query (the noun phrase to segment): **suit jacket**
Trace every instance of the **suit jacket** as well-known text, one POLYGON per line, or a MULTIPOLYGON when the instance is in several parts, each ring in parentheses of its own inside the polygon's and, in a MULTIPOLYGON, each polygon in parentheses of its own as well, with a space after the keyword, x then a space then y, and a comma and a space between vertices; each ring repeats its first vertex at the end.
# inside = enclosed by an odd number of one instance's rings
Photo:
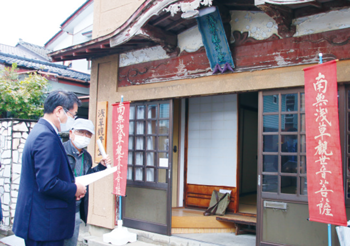
POLYGON ((14 219, 13 230, 16 236, 37 241, 50 241, 67 239, 72 237, 74 231, 75 215, 75 199, 76 187, 73 173, 69 166, 67 156, 63 146, 61 140, 50 123, 41 118, 30 133, 25 144, 22 156, 22 168, 16 210, 14 219))
MULTIPOLYGON (((84 149, 83 148, 84 158, 84 175, 93 173, 101 171, 106 169, 106 167, 100 163, 92 169, 92 158, 90 154, 84 149)), ((63 144, 63 145, 66 151, 71 169, 74 170, 76 165, 76 159, 73 154, 73 152, 78 152, 72 144, 70 139, 63 144)), ((81 200, 80 207, 80 217, 85 223, 86 224, 87 223, 88 207, 89 195, 88 188, 87 186, 87 191, 85 195, 81 200)))

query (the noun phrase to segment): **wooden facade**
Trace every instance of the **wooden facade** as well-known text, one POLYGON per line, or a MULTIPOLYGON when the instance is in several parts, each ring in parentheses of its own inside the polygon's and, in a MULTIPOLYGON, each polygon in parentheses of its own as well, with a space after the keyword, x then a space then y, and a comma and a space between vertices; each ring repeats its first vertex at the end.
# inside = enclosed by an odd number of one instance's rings
MULTIPOLYGON (((212 1, 219 8, 228 39, 232 36, 234 41, 229 44, 235 66, 235 71, 212 75, 204 46, 192 52, 184 51, 180 52, 169 39, 197 24, 192 20, 181 19, 181 13, 172 15, 163 10, 179 1, 148 0, 144 2, 124 24, 113 33, 103 36, 83 45, 53 53, 54 60, 87 57, 92 60, 92 66, 90 109, 90 119, 96 120, 96 103, 107 100, 109 104, 119 102, 123 94, 125 100, 134 102, 138 105, 150 105, 154 101, 173 101, 177 104, 174 119, 174 136, 169 139, 176 139, 176 145, 180 150, 181 141, 184 140, 183 159, 188 160, 188 122, 181 124, 181 119, 188 114, 188 105, 182 108, 179 101, 191 98, 199 98, 210 95, 239 94, 238 103, 242 102, 247 92, 253 92, 260 99, 253 106, 240 104, 237 111, 239 122, 242 110, 250 110, 259 128, 256 140, 259 149, 262 144, 262 105, 264 95, 280 95, 290 93, 303 93, 304 77, 302 69, 318 63, 318 54, 323 53, 323 61, 338 59, 338 84, 342 89, 339 104, 345 107, 347 86, 350 81, 350 27, 340 28, 297 36, 295 28, 292 23, 293 19, 322 13, 326 14, 332 10, 347 10, 350 3, 343 1, 317 1, 313 4, 293 6, 277 6, 266 4, 262 6, 255 6, 253 1, 212 1), (275 21, 277 32, 263 39, 252 38, 249 32, 227 28, 232 20, 228 13, 233 10, 254 11, 263 12, 275 21), (168 58, 136 63, 120 67, 118 54, 134 50, 145 49, 159 45, 168 53, 168 58), (161 41, 159 36, 168 38, 161 41)), ((258 180, 256 209, 257 245, 304 245, 302 241, 320 246, 326 239, 325 235, 315 236, 314 232, 322 229, 322 225, 312 225, 306 221, 307 203, 304 199, 273 196, 262 196, 260 184, 258 180), (286 204, 287 210, 269 210, 263 204, 270 201, 286 204), (285 224, 293 228, 293 238, 288 233, 288 229, 283 230, 285 224)), ((176 158, 176 163, 172 163, 173 176, 169 175, 169 180, 173 186, 169 189, 172 193, 172 207, 179 203, 180 187, 184 188, 182 200, 184 208, 198 208, 203 210, 208 207, 212 191, 222 189, 231 190, 231 202, 228 208, 229 212, 238 213, 240 204, 241 152, 237 152, 237 183, 235 187, 228 186, 195 184, 187 183, 186 176, 187 172, 185 163, 183 186, 180 185, 180 153, 173 153, 176 158)), ((115 216, 115 202, 111 194, 102 199, 96 192, 100 189, 111 190, 110 179, 93 186, 91 197, 94 204, 90 210, 89 223, 112 229, 114 224, 112 218, 105 218, 100 210, 94 209, 100 206, 105 207, 110 215, 115 216)), ((260 150, 256 160, 257 169, 262 173, 262 155, 260 150)), ((141 183, 128 181, 134 193, 138 195, 137 188, 141 183)), ((237 143, 242 143, 242 123, 238 128, 237 143)), ((112 153, 112 139, 107 137, 107 152, 112 153)), ((108 117, 107 136, 111 136, 111 117, 108 117)), ((333 242, 337 243, 335 230, 333 230, 333 242)), ((135 220, 133 225, 142 224, 142 220, 135 220)), ((141 189, 146 190, 152 185, 146 184, 141 189)), ((95 149, 93 140, 89 150, 95 149)), ((345 112, 341 124, 345 124, 345 112)), ((152 224, 144 223, 144 229, 152 224)), ((99 19, 104 14, 100 12, 99 19)))

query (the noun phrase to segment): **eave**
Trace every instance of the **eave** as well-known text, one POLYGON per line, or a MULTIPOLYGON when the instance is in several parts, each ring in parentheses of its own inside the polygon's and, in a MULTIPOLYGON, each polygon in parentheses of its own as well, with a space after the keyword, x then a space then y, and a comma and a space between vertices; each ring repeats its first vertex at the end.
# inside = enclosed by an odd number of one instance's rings
POLYGON ((213 5, 219 8, 223 21, 227 23, 230 21, 230 15, 228 14, 230 10, 239 10, 260 11, 264 12, 277 22, 279 35, 283 38, 291 37, 295 32, 295 27, 292 26, 292 20, 295 18, 329 11, 338 8, 350 6, 350 2, 346 0, 317 0, 310 2, 306 1, 294 0, 300 4, 271 4, 266 2, 279 2, 277 1, 259 1, 264 3, 259 5, 255 4, 254 0, 184 0, 180 1, 174 0, 146 0, 124 24, 111 33, 94 39, 87 42, 56 51, 49 54, 55 62, 80 59, 91 59, 114 54, 123 53, 134 50, 160 45, 170 56, 177 55, 177 35, 189 28, 197 24, 195 18, 189 19, 185 19, 181 18, 182 11, 172 14, 165 10, 182 3, 193 4, 201 3, 198 9, 213 5))

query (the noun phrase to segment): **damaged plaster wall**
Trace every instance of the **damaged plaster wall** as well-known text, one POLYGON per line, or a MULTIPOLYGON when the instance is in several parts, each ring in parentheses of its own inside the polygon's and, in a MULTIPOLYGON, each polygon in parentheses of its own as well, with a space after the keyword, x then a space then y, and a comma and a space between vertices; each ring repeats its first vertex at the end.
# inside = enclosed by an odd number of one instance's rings
MULTIPOLYGON (((296 26, 296 32, 294 37, 317 33, 320 33, 328 31, 341 29, 350 27, 350 9, 343 9, 329 12, 295 19, 292 24, 296 26)), ((276 22, 266 14, 262 12, 252 11, 231 11, 231 19, 230 23, 231 27, 231 34, 233 31, 248 32, 250 37, 259 40, 264 40, 274 34, 278 35, 276 22)), ((234 39, 231 35, 230 42, 234 44, 234 39)))
POLYGON ((130 65, 137 64, 145 62, 157 60, 169 58, 164 49, 160 46, 154 46, 156 47, 147 48, 133 51, 125 53, 120 54, 119 59, 119 66, 122 67, 128 66, 130 65))
MULTIPOLYGON (((274 34, 277 34, 277 25, 275 21, 270 17, 263 12, 251 11, 231 11, 231 19, 230 23, 231 27, 231 34, 234 31, 249 32, 249 36, 258 40, 262 40, 267 38, 274 34)), ((234 39, 231 35, 230 40, 230 43, 234 43, 234 39)))
POLYGON ((197 25, 191 28, 190 28, 183 32, 178 35, 178 47, 180 48, 180 52, 185 51, 190 52, 194 52, 198 50, 199 48, 203 46, 203 44, 202 37, 197 25))
MULTIPOLYGON (((158 60, 169 58, 164 49, 160 46, 156 46, 154 47, 142 49, 120 54, 119 61, 120 67, 123 67, 140 63, 158 60)), ((180 52, 184 51, 191 52, 196 52, 199 48, 203 46, 202 38, 197 25, 183 32, 178 35, 178 45, 180 52)))
MULTIPOLYGON (((276 22, 270 17, 263 12, 251 11, 231 11, 231 34, 235 31, 248 32, 250 37, 259 40, 263 40, 268 38, 274 34, 278 35, 276 22)), ((318 33, 350 27, 350 9, 344 9, 321 14, 304 17, 296 19, 293 22, 296 27, 296 32, 294 36, 300 36, 314 33, 318 33)), ((120 54, 120 67, 169 58, 169 57, 160 45, 153 47, 120 54)), ((203 46, 202 38, 197 25, 177 35, 178 37, 178 46, 181 52, 185 51, 190 53, 196 51, 203 46)), ((230 43, 234 43, 234 39, 232 35, 230 38, 230 43)))
POLYGON ((319 33, 334 30, 342 29, 350 27, 350 9, 343 9, 341 10, 333 11, 326 13, 319 14, 311 16, 299 18, 294 20, 293 22, 296 27, 296 32, 294 37, 299 36, 316 33, 319 33))

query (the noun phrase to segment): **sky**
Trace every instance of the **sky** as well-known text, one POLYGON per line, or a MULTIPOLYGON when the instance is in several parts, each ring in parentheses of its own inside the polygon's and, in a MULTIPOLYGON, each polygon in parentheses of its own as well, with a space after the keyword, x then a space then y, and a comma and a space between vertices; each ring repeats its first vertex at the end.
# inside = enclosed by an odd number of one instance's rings
POLYGON ((0 43, 12 46, 15 46, 21 37, 22 41, 42 46, 54 36, 60 29, 60 25, 83 4, 87 0, 0 0, 0 43))

